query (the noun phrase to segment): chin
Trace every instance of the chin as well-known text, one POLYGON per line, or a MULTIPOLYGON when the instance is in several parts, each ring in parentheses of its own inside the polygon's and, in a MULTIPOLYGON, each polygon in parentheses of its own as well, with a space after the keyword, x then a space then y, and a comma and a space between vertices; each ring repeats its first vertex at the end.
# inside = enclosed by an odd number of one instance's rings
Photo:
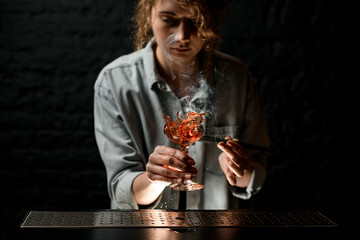
POLYGON ((195 57, 191 57, 177 54, 175 55, 171 55, 171 60, 174 62, 183 63, 187 63, 192 62, 196 59, 195 57))

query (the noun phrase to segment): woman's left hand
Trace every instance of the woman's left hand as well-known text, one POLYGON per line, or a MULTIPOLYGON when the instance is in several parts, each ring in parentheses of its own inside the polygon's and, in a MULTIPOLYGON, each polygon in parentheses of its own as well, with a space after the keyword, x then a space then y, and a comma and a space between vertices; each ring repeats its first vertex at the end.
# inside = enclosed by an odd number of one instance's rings
POLYGON ((250 181, 252 174, 253 166, 252 168, 253 159, 252 155, 247 152, 245 148, 241 146, 237 139, 233 139, 229 136, 226 137, 227 143, 221 142, 217 144, 218 148, 223 151, 219 156, 219 162, 222 169, 230 185, 240 187, 246 187, 250 181))

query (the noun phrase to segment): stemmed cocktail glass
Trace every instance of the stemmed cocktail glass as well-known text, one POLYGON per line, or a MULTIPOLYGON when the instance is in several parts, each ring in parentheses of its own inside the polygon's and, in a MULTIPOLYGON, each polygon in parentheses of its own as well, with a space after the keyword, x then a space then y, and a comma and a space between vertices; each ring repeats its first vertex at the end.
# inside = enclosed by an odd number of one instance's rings
MULTIPOLYGON (((190 145, 199 140, 203 135, 203 127, 202 123, 204 120, 203 116, 208 114, 206 113, 202 113, 190 112, 185 114, 183 118, 179 118, 179 113, 177 113, 177 119, 173 122, 169 116, 163 116, 166 121, 164 128, 164 132, 168 137, 172 141, 180 145, 183 152, 187 155, 190 145)), ((186 180, 181 183, 175 183, 169 186, 173 189, 181 191, 191 191, 203 189, 204 185, 194 182, 191 180, 186 180)), ((171 169, 176 171, 177 169, 167 166, 171 169)))

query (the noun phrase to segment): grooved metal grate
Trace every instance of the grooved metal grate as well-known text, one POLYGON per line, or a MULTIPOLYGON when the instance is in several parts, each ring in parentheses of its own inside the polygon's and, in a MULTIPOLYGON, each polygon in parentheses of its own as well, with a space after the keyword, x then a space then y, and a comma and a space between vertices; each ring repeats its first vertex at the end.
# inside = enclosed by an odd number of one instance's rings
POLYGON ((155 210, 135 210, 133 211, 79 211, 75 212, 63 211, 32 211, 28 213, 21 225, 22 228, 85 228, 108 227, 290 227, 334 227, 338 225, 317 211, 283 211, 279 212, 259 211, 244 210, 222 211, 189 211, 183 212, 177 211, 155 210))

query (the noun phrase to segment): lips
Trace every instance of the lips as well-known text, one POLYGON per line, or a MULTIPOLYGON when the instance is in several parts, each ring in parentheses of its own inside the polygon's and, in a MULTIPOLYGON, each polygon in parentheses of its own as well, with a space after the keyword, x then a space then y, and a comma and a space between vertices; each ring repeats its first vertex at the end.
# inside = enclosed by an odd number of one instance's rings
POLYGON ((170 48, 173 50, 179 53, 185 53, 191 50, 190 49, 190 48, 170 48))

